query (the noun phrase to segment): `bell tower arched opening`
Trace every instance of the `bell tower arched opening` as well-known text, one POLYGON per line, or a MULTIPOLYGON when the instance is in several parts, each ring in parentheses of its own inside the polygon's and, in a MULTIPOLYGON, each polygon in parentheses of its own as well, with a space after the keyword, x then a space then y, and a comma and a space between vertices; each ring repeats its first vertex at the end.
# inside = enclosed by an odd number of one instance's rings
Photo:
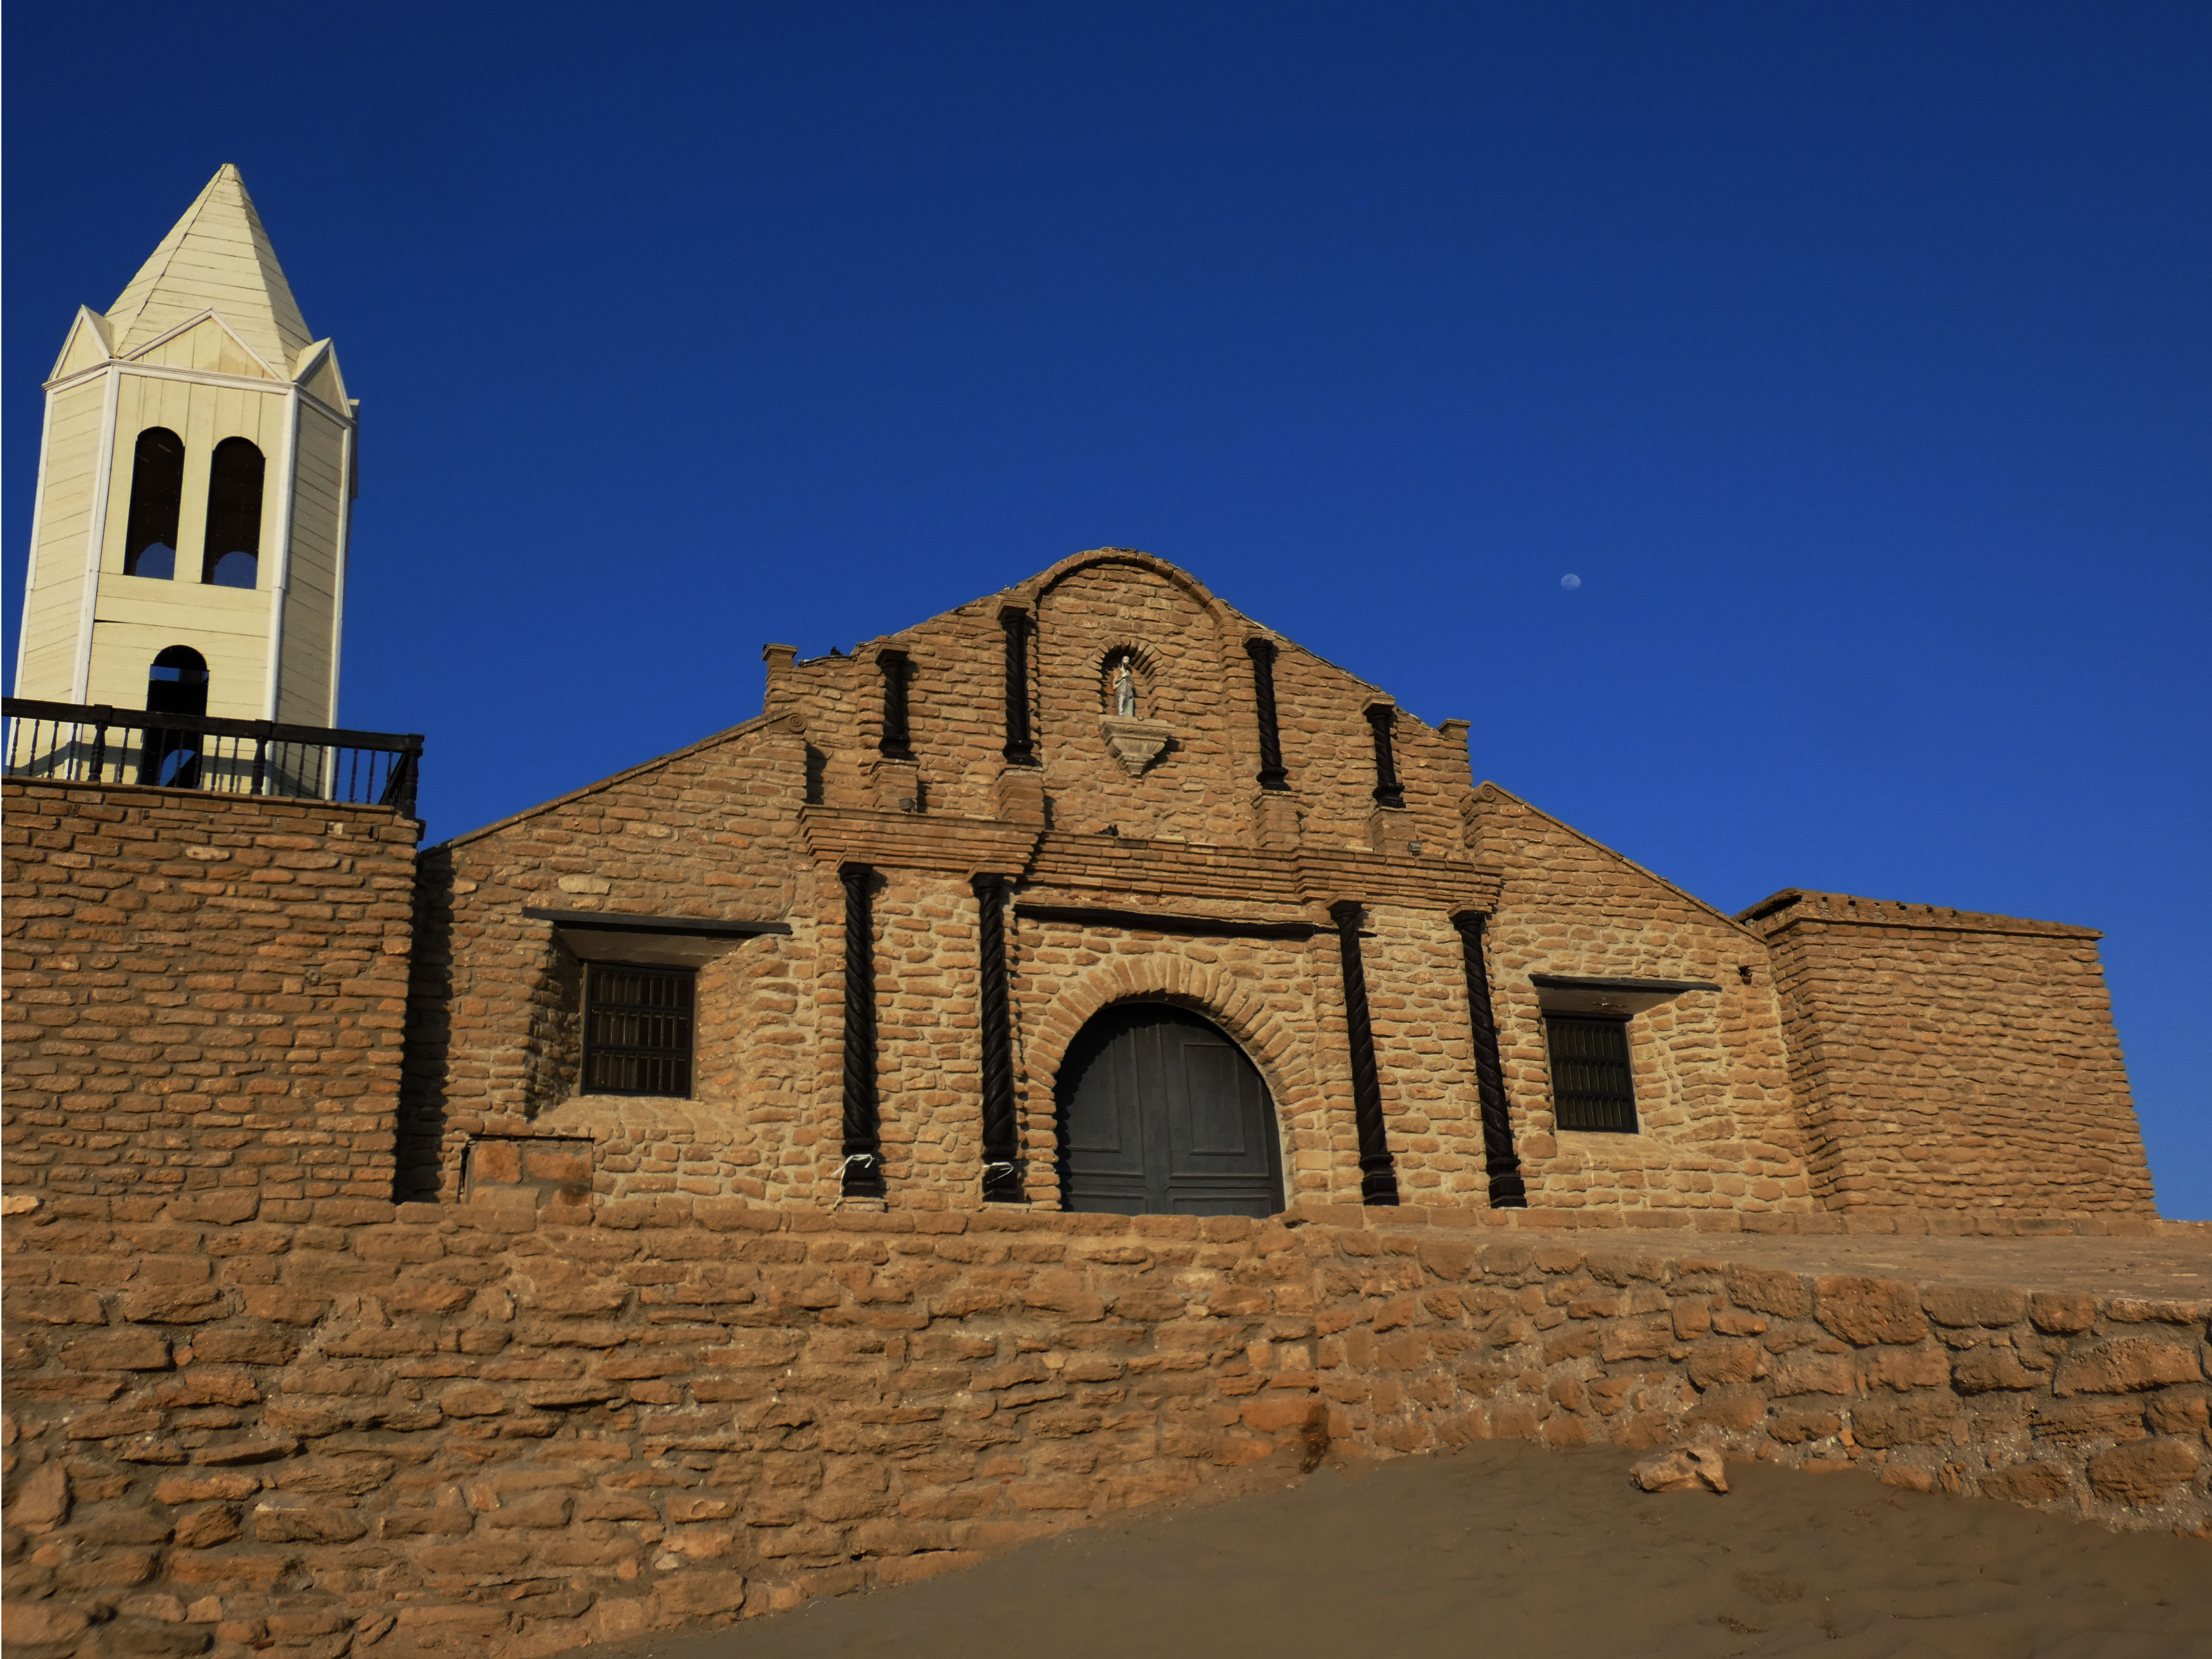
POLYGON ((202 580, 208 585, 250 589, 258 586, 265 465, 261 451, 247 439, 229 437, 216 447, 210 470, 202 580))
POLYGON ((1071 1043, 1055 1083, 1062 1194, 1066 1209, 1088 1212, 1268 1216, 1284 1208, 1280 1139, 1273 1105, 1257 1069, 1228 1036, 1204 1017, 1170 1003, 1124 1002, 1106 1007, 1091 1019, 1071 1043))
POLYGON ((173 580, 186 450, 180 438, 167 428, 155 426, 141 432, 135 443, 124 564, 125 574, 155 580, 173 580))
MULTIPOLYGON (((145 705, 149 713, 198 717, 205 715, 210 677, 206 661, 198 652, 186 646, 171 646, 158 653, 149 671, 145 705)), ((164 729, 147 731, 141 758, 139 781, 142 784, 190 789, 198 787, 202 741, 197 732, 164 729)))

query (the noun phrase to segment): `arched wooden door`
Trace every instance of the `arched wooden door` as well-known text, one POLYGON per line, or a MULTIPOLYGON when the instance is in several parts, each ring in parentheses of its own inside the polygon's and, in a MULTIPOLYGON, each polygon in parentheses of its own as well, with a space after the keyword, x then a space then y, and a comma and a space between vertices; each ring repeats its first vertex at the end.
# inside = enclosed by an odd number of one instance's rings
POLYGON ((1082 1212, 1267 1216, 1282 1209, 1279 1149, 1272 1104, 1256 1068, 1219 1029, 1196 1014, 1164 1004, 1123 1004, 1102 1011, 1079 1034, 1062 1065, 1056 1085, 1066 1208, 1082 1212))

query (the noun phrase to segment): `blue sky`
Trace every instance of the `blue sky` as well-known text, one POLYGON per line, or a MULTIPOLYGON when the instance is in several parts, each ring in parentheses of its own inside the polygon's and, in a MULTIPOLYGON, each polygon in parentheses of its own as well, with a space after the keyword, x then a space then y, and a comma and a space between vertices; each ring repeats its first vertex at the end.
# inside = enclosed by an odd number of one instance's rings
POLYGON ((763 641, 849 648, 1095 544, 1138 545, 1188 567, 1228 600, 1437 719, 1470 718, 1475 769, 1729 910, 1795 884, 2098 926, 2165 1212, 2212 1217, 2212 1023, 2200 982, 2212 915, 2207 863, 2212 251, 2212 9, 2199 4, 1561 3, 1312 4, 143 7, 13 9, 7 70, 6 618, 11 661, 44 376, 76 304, 106 305, 220 161, 240 164, 313 328, 334 336, 365 417, 342 720, 429 734, 424 802, 433 837, 460 831, 757 713, 763 641))

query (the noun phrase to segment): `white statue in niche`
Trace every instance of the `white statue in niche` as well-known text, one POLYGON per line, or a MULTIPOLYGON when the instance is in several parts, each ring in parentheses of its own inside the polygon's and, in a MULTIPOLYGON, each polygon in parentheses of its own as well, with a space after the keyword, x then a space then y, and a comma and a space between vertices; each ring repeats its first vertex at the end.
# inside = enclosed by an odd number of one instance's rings
POLYGON ((1169 750, 1173 735, 1170 727, 1157 720, 1140 718, 1133 652, 1124 648, 1111 654, 1107 664, 1107 686, 1109 711, 1102 718, 1102 730, 1109 750, 1132 775, 1139 775, 1169 750))

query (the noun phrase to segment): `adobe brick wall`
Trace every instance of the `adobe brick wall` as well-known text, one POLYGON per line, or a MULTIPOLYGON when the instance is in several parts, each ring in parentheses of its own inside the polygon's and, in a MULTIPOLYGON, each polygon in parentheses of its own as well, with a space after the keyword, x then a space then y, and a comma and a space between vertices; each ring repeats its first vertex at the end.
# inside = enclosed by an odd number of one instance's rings
POLYGON ((813 1594, 906 1583, 1055 1529, 1174 1496, 1222 1493, 1334 1456, 1382 1456, 1497 1437, 1646 1448, 1688 1438, 1803 1468, 1872 1463, 1897 1485, 1979 1492, 2130 1528, 2205 1528, 2207 1303, 1789 1270, 1699 1250, 1683 1232, 1499 1231, 1486 1212, 1310 1210, 1273 1221, 996 1213, 845 1215, 672 1196, 603 1203, 583 1226, 526 1203, 402 1206, 324 1199, 305 1220, 237 1219, 211 1197, 52 1198, 5 1223, 9 1400, 1 1425, 9 1639, 47 1659, 78 1652, 337 1659, 341 1653, 534 1655, 680 1622, 773 1611, 813 1594))
POLYGON ((1490 969, 1502 1060, 1531 1204, 1569 1208, 1809 1210, 1814 1198, 1765 943, 1744 927, 1490 782, 1468 804, 1472 855, 1501 871, 1504 894, 1489 930, 1490 969), (1631 1021, 1628 1038, 1641 1133, 1563 1133, 1556 1129, 1542 1012, 1531 974, 1711 981, 1720 989, 1686 993, 1631 1021))
POLYGON ((2042 1214, 2154 1213, 2153 1190, 2092 928, 1791 889, 1745 912, 1745 921, 1769 941, 1786 1017, 1792 1076, 1811 1139, 1808 1164, 1820 1201, 1830 1207, 1903 1206, 2042 1214))
POLYGON ((5 1091, 0 1121, 11 1191, 88 1194, 173 1190, 226 1194, 245 1210, 343 1195, 390 1197, 416 824, 387 809, 218 795, 166 789, 9 781, 4 786, 5 1091))

